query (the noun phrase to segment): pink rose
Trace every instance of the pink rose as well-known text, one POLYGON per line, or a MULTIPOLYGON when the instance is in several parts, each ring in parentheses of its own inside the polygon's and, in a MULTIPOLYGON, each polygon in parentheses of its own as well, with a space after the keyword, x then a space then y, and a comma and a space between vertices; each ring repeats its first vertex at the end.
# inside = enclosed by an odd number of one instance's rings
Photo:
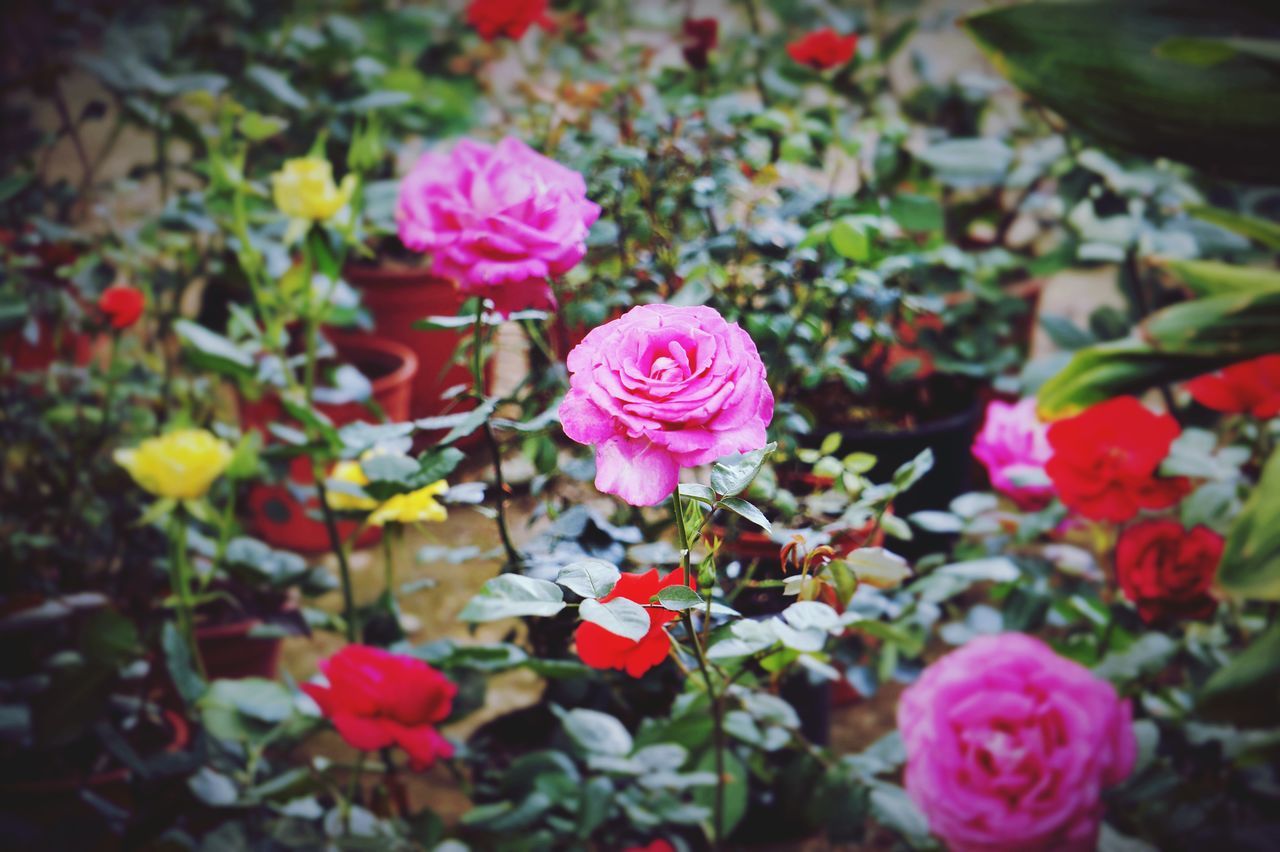
POLYGON ((1093 850, 1102 815, 1101 790, 1121 782, 1132 770, 1137 754, 1129 704, 1120 700, 1112 687, 1082 666, 1057 655, 1043 642, 1024 634, 1010 633, 977 638, 928 667, 919 680, 903 692, 896 716, 907 754, 906 790, 928 819, 931 830, 955 851, 1093 850))
POLYGON ((541 155, 517 139, 508 136, 494 147, 468 139, 460 140, 448 154, 429 152, 422 156, 401 183, 396 213, 399 235, 406 248, 433 253, 433 273, 457 281, 462 293, 490 298, 503 316, 524 308, 554 308, 555 302, 547 277, 567 272, 583 258, 587 233, 600 214, 599 206, 587 199, 583 176, 541 155))
POLYGON ((1047 425, 1038 419, 1034 398, 1025 398, 1013 405, 997 400, 988 405, 984 424, 974 441, 972 452, 984 465, 994 488, 1012 499, 1023 509, 1043 508, 1055 493, 1043 467, 1053 453, 1047 438, 1047 425))
POLYGON ((757 449, 766 444, 766 428, 772 418, 774 402, 756 346, 744 330, 707 307, 679 307, 658 304, 635 307, 620 318, 592 330, 569 354, 570 389, 558 411, 567 437, 596 447, 596 487, 633 505, 655 505, 676 490, 680 468, 706 464, 725 455, 757 449))

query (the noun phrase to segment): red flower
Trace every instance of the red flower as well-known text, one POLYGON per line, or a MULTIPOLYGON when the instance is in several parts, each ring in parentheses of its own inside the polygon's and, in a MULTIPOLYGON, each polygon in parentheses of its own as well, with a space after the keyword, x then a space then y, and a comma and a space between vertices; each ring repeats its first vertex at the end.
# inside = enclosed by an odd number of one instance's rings
POLYGON ((1209 591, 1224 549, 1223 537, 1202 525, 1188 531, 1177 520, 1143 521, 1126 529, 1119 538, 1116 550, 1116 575, 1125 597, 1135 604, 1142 619, 1149 622, 1182 618, 1203 618, 1212 614, 1217 604, 1209 591))
POLYGON ((407 751, 415 771, 432 766, 437 757, 453 756, 453 746, 432 726, 449 716, 457 688, 439 672, 421 660, 362 645, 349 645, 318 665, 330 683, 327 687, 306 682, 300 688, 314 700, 348 744, 363 751, 377 750, 395 744, 407 751))
MULTIPOLYGON (((646 609, 650 619, 649 632, 638 641, 614 634, 593 623, 585 622, 578 627, 575 636, 577 651, 583 662, 592 668, 621 670, 637 678, 664 661, 670 648, 665 626, 679 616, 676 612, 657 608, 646 609)), ((679 568, 660 578, 656 568, 641 574, 623 574, 611 592, 599 600, 605 602, 622 597, 646 606, 660 589, 681 584, 682 572, 679 568)))
POLYGON ((1230 366, 1218 371, 1204 375, 1187 383, 1187 389, 1198 403, 1213 410, 1225 413, 1248 413, 1259 419, 1268 419, 1280 415, 1280 355, 1267 355, 1230 366))
POLYGON ((473 27, 484 40, 493 41, 501 36, 516 40, 521 39, 535 22, 545 30, 550 30, 553 24, 546 13, 549 0, 471 0, 466 12, 467 23, 473 27))
POLYGON ((674 848, 670 842, 664 839, 658 839, 645 846, 636 846, 628 847, 622 852, 674 852, 674 848))
POLYGON ((854 57, 858 38, 857 34, 841 36, 832 28, 824 28, 813 32, 787 45, 787 52, 792 59, 801 64, 807 65, 816 70, 828 70, 848 63, 854 57))
POLYGON ((708 64, 710 51, 718 45, 718 21, 714 18, 686 18, 683 22, 684 40, 682 50, 685 59, 692 68, 699 70, 705 69, 708 64))
POLYGON ((1189 491, 1189 482, 1184 478, 1157 479, 1156 470, 1181 430, 1173 416, 1154 414, 1133 397, 1123 396, 1095 405, 1076 416, 1050 424, 1047 436, 1054 453, 1044 467, 1064 504, 1085 517, 1102 521, 1123 522, 1129 520, 1141 509, 1162 509, 1173 505, 1189 491))
POLYGON ((138 320, 143 312, 145 304, 144 294, 137 289, 126 285, 114 285, 104 290, 98 301, 98 308, 116 330, 129 327, 138 320))

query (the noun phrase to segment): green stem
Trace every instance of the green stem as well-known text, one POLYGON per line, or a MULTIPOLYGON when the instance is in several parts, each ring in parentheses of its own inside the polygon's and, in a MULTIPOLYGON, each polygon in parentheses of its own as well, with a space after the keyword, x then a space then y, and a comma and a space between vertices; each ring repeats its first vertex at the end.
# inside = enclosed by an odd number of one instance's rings
POLYGON ((172 548, 170 572, 171 587, 176 601, 176 611, 179 629, 187 645, 190 656, 201 677, 207 679, 206 670, 197 644, 194 622, 195 607, 191 589, 190 565, 188 561, 187 542, 187 525, 181 508, 175 508, 170 516, 170 537, 172 548))
MULTIPOLYGON (((505 512, 506 488, 502 467, 501 452, 488 416, 486 416, 482 428, 491 456, 494 470, 495 501, 496 521, 507 561, 507 569, 516 570, 523 561, 510 536, 505 512)), ((483 300, 477 300, 477 306, 473 334, 471 367, 474 395, 482 406, 485 398, 483 375, 484 319, 483 300)))
POLYGON ((317 461, 313 461, 313 474, 316 484, 322 514, 332 550, 337 558, 344 602, 344 610, 345 634, 348 641, 353 643, 358 641, 358 615, 356 609, 350 569, 345 545, 341 538, 335 515, 328 501, 323 465, 317 461))
MULTIPOLYGON (((710 700, 713 724, 713 746, 715 758, 716 787, 713 810, 712 841, 713 850, 721 846, 726 782, 724 768, 725 737, 724 733, 722 695, 717 693, 712 675, 699 637, 694 627, 690 610, 683 610, 682 619, 685 630, 693 645, 696 660, 710 700)), ((682 576, 685 586, 690 585, 690 546, 685 525, 682 501, 677 488, 670 497, 674 514, 680 553, 682 576)))

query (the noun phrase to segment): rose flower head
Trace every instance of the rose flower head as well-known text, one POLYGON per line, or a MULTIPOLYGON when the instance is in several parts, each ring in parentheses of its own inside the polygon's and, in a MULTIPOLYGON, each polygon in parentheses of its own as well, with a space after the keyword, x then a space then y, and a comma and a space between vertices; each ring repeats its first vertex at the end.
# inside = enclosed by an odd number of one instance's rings
POLYGON ((287 216, 308 222, 320 222, 330 219, 348 204, 355 189, 355 175, 347 175, 339 185, 335 184, 331 164, 323 157, 304 157, 287 160, 281 169, 272 175, 273 199, 278 209, 287 216))
POLYGON ((1186 387, 1196 402, 1215 411, 1231 414, 1248 414, 1260 419, 1269 419, 1280 415, 1280 355, 1267 355, 1229 366, 1215 372, 1201 376, 1188 382, 1186 387))
POLYGON ((1047 426, 1037 417, 1035 399, 1027 398, 1013 404, 994 399, 988 406, 983 426, 972 446, 973 455, 984 465, 995 490, 1009 497, 1023 509, 1043 508, 1052 496, 1053 488, 1043 468, 1053 453, 1047 438, 1047 426))
POLYGON ((329 684, 304 683, 299 687, 313 699, 346 742, 356 749, 369 752, 397 744, 409 755, 412 767, 419 771, 430 767, 438 757, 452 757, 454 747, 433 727, 448 717, 458 688, 437 670, 417 658, 362 645, 348 645, 318 665, 329 684))
POLYGON ((234 454, 231 447, 208 431, 201 429, 183 429, 145 440, 135 448, 116 450, 113 457, 143 489, 158 497, 176 500, 192 500, 201 498, 207 493, 212 484, 228 467, 234 454))
POLYGON ((687 63, 694 69, 701 70, 708 66, 710 51, 716 48, 718 41, 718 19, 709 17, 707 18, 685 18, 682 25, 683 34, 682 53, 687 63))
POLYGON ((1120 523, 1130 520, 1142 509, 1164 509, 1178 502, 1190 489, 1185 477, 1159 478, 1157 469, 1181 431, 1177 421, 1170 415, 1153 413, 1134 397, 1122 396, 1094 405, 1077 415, 1051 423, 1047 435, 1053 454, 1044 467, 1059 497, 1067 507, 1090 519, 1120 523))
POLYGON ((519 41, 535 23, 549 32, 553 25, 547 14, 548 0, 471 0, 466 11, 466 21, 486 41, 491 42, 501 37, 519 41))
POLYGON ((1118 539, 1115 554, 1116 578, 1126 598, 1134 604, 1145 622, 1152 622, 1205 618, 1216 610, 1216 602, 1210 591, 1224 550, 1224 541, 1221 535, 1203 526, 1187 530, 1177 520, 1162 519, 1141 522, 1126 528, 1118 539))
POLYGON ((772 419, 774 402, 755 343, 737 323, 728 323, 712 307, 638 306, 619 318, 592 330, 567 356, 571 385, 559 411, 565 434, 574 441, 595 446, 596 487, 633 505, 655 505, 669 496, 677 487, 680 468, 703 465, 728 454, 758 449, 766 444, 766 428, 772 419))
POLYGON ((810 67, 816 70, 829 70, 848 63, 855 55, 858 37, 855 33, 842 37, 833 28, 823 28, 810 33, 788 44, 786 49, 789 56, 796 62, 810 67))
POLYGON ((584 258, 588 231, 600 214, 600 207, 586 198, 586 185, 581 175, 536 152, 517 139, 509 137, 493 146, 463 138, 446 154, 430 152, 423 155, 400 185, 396 214, 399 236, 408 249, 432 253, 432 270, 437 275, 457 281, 462 293, 491 299, 503 316, 524 308, 554 308, 555 301, 547 279, 568 271, 584 258))
POLYGON ((102 315, 108 320, 113 328, 119 330, 133 325, 141 316, 145 307, 145 297, 141 290, 127 285, 114 285, 105 289, 98 299, 97 306, 102 315))
MULTIPOLYGON (((679 616, 677 612, 659 608, 646 608, 651 623, 648 633, 638 641, 612 633, 592 622, 583 622, 574 633, 578 655, 586 665, 599 669, 617 669, 637 678, 666 659, 670 646, 665 627, 679 616)), ((641 574, 622 574, 614 588, 599 600, 603 603, 622 597, 644 606, 662 589, 682 584, 682 570, 678 568, 661 577, 655 568, 641 574)))
POLYGON ((446 521, 448 516, 446 508, 434 498, 448 490, 448 483, 444 480, 439 480, 414 491, 390 497, 370 515, 369 523, 378 526, 393 523, 407 524, 446 521))
POLYGON ((1137 755, 1129 704, 1120 700, 1112 686, 1079 664, 1061 657, 1039 640, 1021 633, 981 636, 933 663, 900 699, 896 717, 907 755, 904 786, 927 819, 931 830, 954 852, 1084 852, 1095 849, 1103 808, 1100 797, 1103 789, 1120 783, 1132 770, 1137 755))

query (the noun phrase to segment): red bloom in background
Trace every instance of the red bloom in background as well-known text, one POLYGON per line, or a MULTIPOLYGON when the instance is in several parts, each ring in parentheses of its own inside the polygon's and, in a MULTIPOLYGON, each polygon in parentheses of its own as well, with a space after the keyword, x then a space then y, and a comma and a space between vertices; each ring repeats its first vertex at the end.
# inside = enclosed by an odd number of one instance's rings
POLYGON ((1135 604, 1142 619, 1149 622, 1182 618, 1203 618, 1212 614, 1217 605, 1210 592, 1224 548, 1223 537, 1202 525, 1188 531, 1177 520, 1143 521, 1126 529, 1119 538, 1116 550, 1116 569, 1117 579, 1126 598, 1135 604))
MULTIPOLYGON (((663 609, 651 608, 646 610, 650 619, 649 632, 638 641, 614 634, 593 623, 585 622, 578 627, 575 636, 578 654, 585 664, 596 669, 617 669, 637 678, 663 661, 667 656, 670 645, 664 627, 679 616, 676 612, 663 609)), ((677 568, 662 578, 655 568, 641 574, 623 574, 611 592, 599 600, 605 603, 620 596, 645 606, 663 588, 681 584, 682 570, 677 568)))
POLYGON ((518 40, 523 37, 530 27, 536 23, 548 32, 553 24, 546 14, 548 0, 471 0, 466 11, 466 20, 484 40, 489 41, 502 37, 518 40))
POLYGON ((1123 396, 1092 406, 1080 414, 1051 424, 1046 437, 1054 453, 1044 467, 1064 504, 1085 517, 1100 521, 1125 522, 1143 509, 1162 509, 1173 505, 1190 490, 1186 478, 1157 478, 1157 468, 1180 433, 1180 427, 1172 416, 1153 413, 1133 397, 1123 396))
POLYGON ((791 58, 797 62, 811 67, 816 70, 828 70, 848 63, 854 57, 858 38, 857 34, 841 36, 830 27, 814 31, 787 45, 787 52, 791 58))
POLYGON ((687 63, 694 69, 701 70, 707 67, 709 60, 709 52, 718 45, 718 20, 714 18, 686 18, 683 22, 684 41, 682 51, 687 63))
POLYGON ((1196 402, 1210 409, 1225 413, 1246 413, 1261 419, 1268 419, 1280 415, 1280 355, 1267 355, 1230 366, 1218 371, 1204 375, 1187 383, 1186 387, 1196 402))
POLYGON ((658 839, 645 846, 638 846, 628 847, 622 852, 674 852, 674 848, 670 842, 664 839, 658 839))
POLYGON ((114 285, 104 290, 98 301, 98 308, 115 329, 123 329, 132 325, 140 318, 145 306, 145 295, 138 289, 125 285, 114 285))
POLYGON ((449 716, 457 687, 439 672, 419 659, 363 645, 348 645, 318 665, 330 683, 327 687, 307 682, 299 687, 315 701, 346 742, 358 750, 371 751, 397 744, 406 751, 416 771, 432 766, 437 757, 451 757, 454 752, 453 746, 433 726, 449 716))

